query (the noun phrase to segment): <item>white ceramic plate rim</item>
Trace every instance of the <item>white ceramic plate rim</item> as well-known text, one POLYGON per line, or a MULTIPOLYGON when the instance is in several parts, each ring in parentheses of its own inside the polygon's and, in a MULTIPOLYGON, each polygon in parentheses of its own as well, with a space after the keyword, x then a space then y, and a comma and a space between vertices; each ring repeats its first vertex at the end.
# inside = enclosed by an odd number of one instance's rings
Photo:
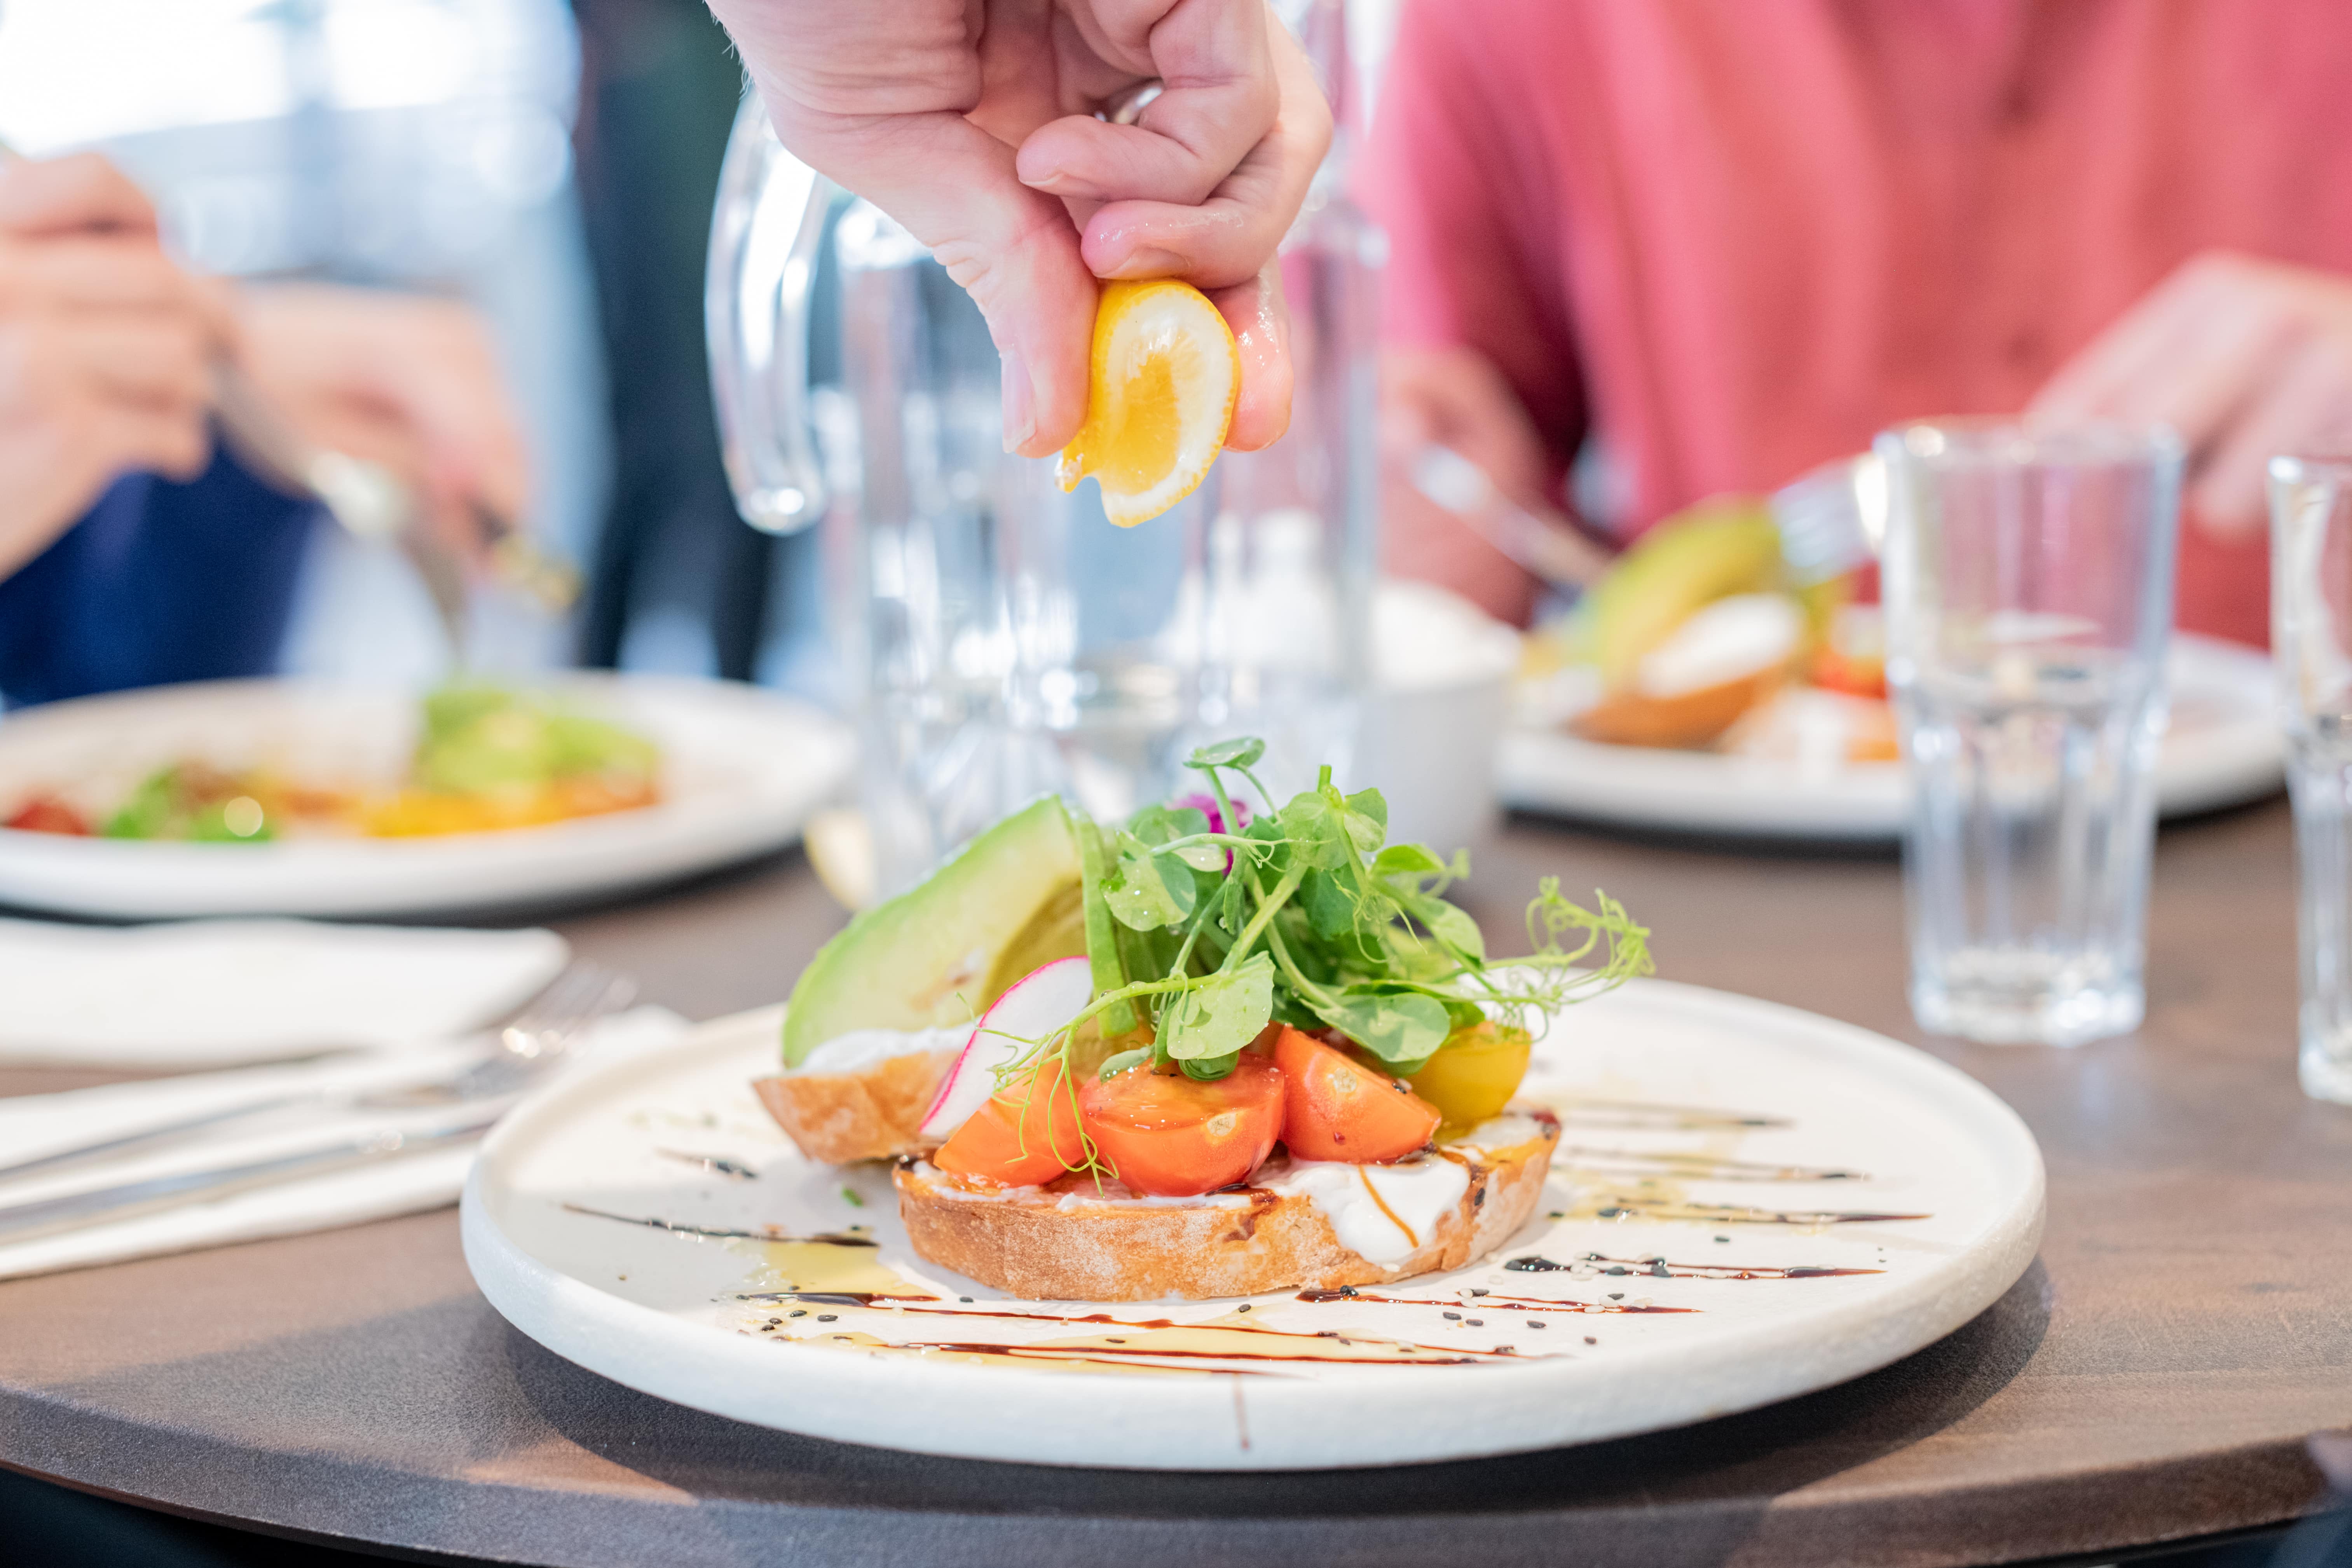
POLYGON ((1753 1330, 1711 1378, 1654 1378, 1664 1363, 1689 1360, 1688 1348, 1663 1342, 1607 1362, 1533 1362, 1498 1377, 1493 1368, 1423 1368, 1402 1396, 1392 1384, 1265 1379, 1246 1387, 1235 1377, 1127 1379, 824 1352, 780 1357, 772 1345, 620 1299, 541 1261, 507 1235, 495 1218, 502 1167, 595 1100, 743 1046, 745 1027, 772 1028, 776 1010, 712 1022, 678 1050, 625 1062, 551 1088, 510 1114, 485 1142, 461 1204, 464 1253, 483 1294, 518 1330, 561 1356, 638 1391, 724 1416, 825 1438, 962 1458, 1092 1467, 1207 1470, 1323 1468, 1439 1461, 1559 1447, 1686 1425, 1843 1383, 1926 1347, 1969 1321, 2009 1289, 2036 1255, 2044 1216, 2044 1167, 2031 1132, 2009 1106, 1956 1068, 1886 1037, 1791 1007, 1675 983, 1643 981, 1624 994, 1740 1029, 1770 1029, 1787 1044, 1887 1078, 1969 1128, 2006 1184, 1985 1235, 1970 1248, 1877 1296, 1753 1330), (1016 1378, 1023 1415, 1016 1427, 1004 1415, 1016 1378), (1247 1447, 1235 1412, 1245 1398, 1247 1447))
MULTIPOLYGON (((1826 776, 1807 775, 1782 763, 1711 753, 1601 744, 1549 730, 1520 726, 1507 731, 1498 751, 1497 786, 1506 805, 1640 826, 1729 834, 1875 842, 1901 837, 1908 811, 1908 792, 1900 763, 1860 764, 1826 776)), ((2169 818, 2262 799, 2277 790, 2283 776, 2283 752, 2271 710, 2272 673, 2268 657, 2256 648, 2184 632, 2175 637, 2176 683, 2184 670, 2206 691, 2226 692, 2244 711, 2205 732, 2194 747, 2168 746, 2158 766, 2159 810, 2169 818)))

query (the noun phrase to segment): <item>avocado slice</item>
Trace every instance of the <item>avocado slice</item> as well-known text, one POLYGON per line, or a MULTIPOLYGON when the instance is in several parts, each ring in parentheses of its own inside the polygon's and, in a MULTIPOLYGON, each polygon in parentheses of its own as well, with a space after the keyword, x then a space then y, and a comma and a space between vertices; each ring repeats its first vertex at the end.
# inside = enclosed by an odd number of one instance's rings
POLYGON ((821 1044, 854 1029, 946 1027, 975 1018, 1013 983, 1045 962, 1087 952, 1078 847, 1066 813, 1058 798, 1046 796, 999 821, 978 836, 913 889, 860 915, 822 948, 795 984, 782 1030, 783 1064, 795 1067, 821 1044))
POLYGON ((1727 499, 1704 503, 1658 525, 1635 544, 1589 594, 1579 612, 1589 616, 1589 649, 1612 690, 1630 687, 1641 659, 1701 606, 1736 594, 1772 590, 1780 584, 1782 570, 1778 531, 1762 503, 1727 499))

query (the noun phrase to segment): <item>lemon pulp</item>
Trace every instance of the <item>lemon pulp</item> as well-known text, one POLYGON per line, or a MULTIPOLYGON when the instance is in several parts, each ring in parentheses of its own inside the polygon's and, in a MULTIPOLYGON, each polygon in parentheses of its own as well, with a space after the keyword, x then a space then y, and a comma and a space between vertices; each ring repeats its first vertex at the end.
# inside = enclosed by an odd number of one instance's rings
POLYGON ((1208 299, 1188 284, 1162 279, 1108 284, 1098 302, 1090 357, 1087 415, 1079 433, 1061 455, 1056 475, 1066 491, 1092 474, 1100 487, 1107 516, 1123 527, 1160 515, 1196 488, 1223 448, 1239 389, 1239 357, 1230 330, 1208 299))

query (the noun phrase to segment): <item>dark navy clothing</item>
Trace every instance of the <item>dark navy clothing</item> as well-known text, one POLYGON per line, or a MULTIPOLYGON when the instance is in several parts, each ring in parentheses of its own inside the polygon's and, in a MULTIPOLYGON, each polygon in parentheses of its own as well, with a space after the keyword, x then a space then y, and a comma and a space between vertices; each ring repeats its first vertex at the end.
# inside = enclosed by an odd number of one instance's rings
POLYGON ((0 584, 0 695, 15 706, 176 681, 261 675, 273 670, 286 629, 295 587, 318 508, 265 486, 218 448, 211 468, 190 484, 135 473, 112 484, 91 510, 38 556, 0 584))

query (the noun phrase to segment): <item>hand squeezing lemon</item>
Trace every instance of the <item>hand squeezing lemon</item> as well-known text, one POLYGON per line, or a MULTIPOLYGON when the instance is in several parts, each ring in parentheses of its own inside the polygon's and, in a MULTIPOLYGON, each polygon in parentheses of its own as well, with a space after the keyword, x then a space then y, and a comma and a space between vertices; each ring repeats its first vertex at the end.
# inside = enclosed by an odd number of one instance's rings
POLYGON ((1091 474, 1099 483, 1106 515, 1117 525, 1131 528, 1169 510, 1199 486, 1223 448, 1236 404, 1242 367, 1234 338, 1220 312, 1198 289, 1173 279, 1108 282, 1099 299, 1091 347, 1087 414, 1076 437, 1060 454, 1055 475, 1066 492, 1091 474))

